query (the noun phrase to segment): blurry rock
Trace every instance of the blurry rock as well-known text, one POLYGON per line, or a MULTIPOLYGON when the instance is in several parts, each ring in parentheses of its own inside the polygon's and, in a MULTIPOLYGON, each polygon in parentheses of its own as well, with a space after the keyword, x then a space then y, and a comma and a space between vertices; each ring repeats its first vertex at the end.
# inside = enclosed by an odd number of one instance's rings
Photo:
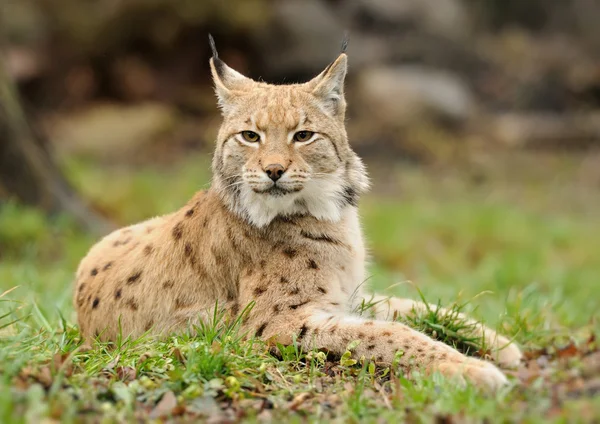
POLYGON ((14 46, 7 49, 5 57, 7 69, 9 73, 15 81, 20 82, 29 80, 38 77, 44 70, 45 64, 42 55, 33 49, 25 48, 14 46))
POLYGON ((512 147, 558 147, 562 149, 578 149, 587 148, 593 145, 600 146, 600 112, 563 114, 536 112, 530 113, 508 113, 496 116, 490 126, 493 138, 502 144, 512 147))
POLYGON ((143 61, 140 58, 129 56, 117 60, 113 66, 113 75, 115 79, 115 85, 121 95, 125 100, 132 101, 148 100, 156 91, 157 82, 153 70, 143 61))
POLYGON ((469 119, 475 108, 475 102, 468 86, 456 76, 450 73, 416 66, 401 66, 399 67, 384 67, 367 69, 361 72, 358 79, 356 90, 358 94, 355 102, 360 101, 359 107, 365 107, 385 125, 398 126, 405 125, 425 117, 460 123, 469 119))
POLYGON ((177 118, 175 112, 170 108, 162 104, 147 103, 133 106, 128 106, 113 104, 95 104, 84 110, 71 113, 63 113, 48 120, 46 127, 58 150, 74 154, 90 155, 96 158, 114 159, 126 156, 143 154, 143 149, 162 137, 173 131, 177 118))
POLYGON ((339 52, 338 48, 343 38, 344 28, 339 18, 327 2, 316 0, 288 0, 279 2, 273 2, 270 21, 254 34, 263 62, 265 73, 264 77, 267 81, 276 82, 293 82, 305 80, 317 74, 328 64, 334 60, 339 52))
POLYGON ((469 27, 467 13, 463 4, 457 0, 352 0, 342 5, 349 10, 353 20, 366 29, 378 32, 382 30, 401 30, 409 28, 420 28, 436 34, 441 34, 451 38, 461 38, 466 35, 469 27))

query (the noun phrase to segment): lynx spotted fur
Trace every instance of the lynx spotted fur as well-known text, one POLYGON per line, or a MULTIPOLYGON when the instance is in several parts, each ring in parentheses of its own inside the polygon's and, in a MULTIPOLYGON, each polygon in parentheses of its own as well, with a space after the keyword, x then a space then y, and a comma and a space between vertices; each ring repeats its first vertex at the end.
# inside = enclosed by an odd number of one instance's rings
MULTIPOLYGON (((265 339, 271 338, 288 345, 295 339, 305 349, 316 347, 341 355, 352 340, 360 340, 352 354, 390 364, 401 349, 400 366, 420 366, 427 372, 435 371, 493 389, 506 383, 506 377, 491 363, 467 357, 452 348, 391 319, 425 307, 422 303, 406 299, 373 296, 363 293, 366 257, 357 207, 359 197, 370 185, 363 164, 348 143, 344 122, 346 105, 343 86, 348 60, 344 52, 318 76, 304 84, 276 85, 253 81, 227 66, 214 50, 210 65, 223 118, 212 163, 213 179, 210 190, 197 193, 184 207, 173 213, 115 231, 93 246, 77 270, 74 300, 83 337, 112 341, 121 335, 161 334, 182 331, 211 313, 217 301, 234 317, 248 304, 255 304, 243 322, 243 329, 265 339), (352 313, 363 298, 374 301, 373 317, 365 318, 352 313)), ((521 359, 520 349, 488 328, 478 327, 500 364, 514 365, 521 359)))

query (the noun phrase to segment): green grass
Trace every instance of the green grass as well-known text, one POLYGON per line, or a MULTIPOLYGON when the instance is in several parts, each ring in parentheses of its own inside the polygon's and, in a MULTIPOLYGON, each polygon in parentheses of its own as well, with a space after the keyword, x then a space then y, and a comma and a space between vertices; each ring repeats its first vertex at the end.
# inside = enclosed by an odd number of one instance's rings
MULTIPOLYGON (((216 313, 214 321, 193 332, 195 336, 178 336, 162 342, 143 337, 137 340, 120 340, 116 347, 97 344, 91 350, 81 344, 71 303, 72 277, 77 263, 96 238, 77 229, 66 217, 48 219, 36 211, 9 203, 0 207, 0 292, 17 287, 0 298, 0 422, 41 422, 46 419, 68 422, 128 422, 167 415, 180 422, 209 417, 253 422, 265 420, 363 422, 432 422, 438 420, 507 422, 590 421, 600 413, 597 384, 600 372, 587 364, 598 347, 589 334, 598 333, 596 320, 600 289, 600 226, 594 213, 600 203, 594 192, 587 192, 584 210, 569 208, 562 191, 552 185, 535 185, 535 195, 522 199, 509 181, 495 181, 474 187, 458 177, 448 184, 421 170, 401 170, 394 181, 402 199, 372 195, 364 199, 360 208, 372 257, 368 286, 386 294, 419 298, 464 310, 517 340, 531 354, 526 364, 511 378, 511 386, 492 396, 470 387, 459 387, 437 375, 426 377, 415 371, 405 377, 395 367, 383 368, 366 361, 355 363, 346 356, 331 358, 320 352, 300 352, 296 346, 271 346, 257 340, 243 338, 236 323, 225 323, 216 313)), ((177 208, 198 188, 206 187, 209 178, 207 158, 193 156, 174 166, 161 169, 103 166, 71 160, 64 165, 74 182, 97 206, 123 225, 177 208)), ((478 348, 455 318, 430 312, 414 318, 410 324, 451 344, 466 343, 466 348, 478 348)), ((519 193, 534 189, 523 184, 519 193)))

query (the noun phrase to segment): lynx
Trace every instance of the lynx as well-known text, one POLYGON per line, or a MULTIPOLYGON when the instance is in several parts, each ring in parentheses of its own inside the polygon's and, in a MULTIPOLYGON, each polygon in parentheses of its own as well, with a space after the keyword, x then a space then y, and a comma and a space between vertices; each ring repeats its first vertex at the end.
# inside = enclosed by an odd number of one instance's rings
MULTIPOLYGON (((420 302, 363 293, 366 257, 357 207, 359 198, 370 186, 364 165, 349 145, 345 128, 344 80, 348 68, 345 46, 335 61, 308 83, 275 85, 255 81, 233 70, 220 59, 211 38, 213 56, 209 63, 223 119, 212 163, 213 179, 210 189, 197 193, 181 210, 112 232, 93 247, 78 267, 74 300, 82 336, 111 342, 121 335, 135 337, 147 332, 158 335, 181 331, 208 317, 217 302, 234 318, 249 304, 254 305, 241 322, 243 331, 284 344, 298 343, 303 349, 317 348, 342 355, 350 342, 359 341, 352 354, 387 365, 396 360, 402 368, 417 366, 428 372, 436 372, 494 390, 508 381, 502 372, 490 362, 466 357, 454 349, 395 320, 427 307, 420 302), (374 305, 367 318, 353 312, 364 299, 374 305)), ((522 357, 518 347, 486 327, 476 327, 501 365, 515 365, 522 357)))

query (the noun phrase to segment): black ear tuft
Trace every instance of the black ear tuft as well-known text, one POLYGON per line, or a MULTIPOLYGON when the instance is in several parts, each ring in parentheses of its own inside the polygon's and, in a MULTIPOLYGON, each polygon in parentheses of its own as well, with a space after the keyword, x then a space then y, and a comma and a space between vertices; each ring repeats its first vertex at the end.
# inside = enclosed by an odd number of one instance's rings
POLYGON ((210 33, 208 36, 209 40, 209 44, 212 51, 212 56, 215 69, 218 75, 222 77, 224 74, 223 70, 224 68, 224 62, 219 58, 214 39, 210 33))
POLYGON ((215 60, 218 59, 219 59, 218 54, 215 43, 214 39, 210 33, 208 35, 209 40, 209 44, 211 48, 212 52, 212 56, 215 60))
POLYGON ((347 47, 348 47, 349 35, 348 31, 345 31, 341 46, 341 50, 340 53, 346 53, 347 47))

